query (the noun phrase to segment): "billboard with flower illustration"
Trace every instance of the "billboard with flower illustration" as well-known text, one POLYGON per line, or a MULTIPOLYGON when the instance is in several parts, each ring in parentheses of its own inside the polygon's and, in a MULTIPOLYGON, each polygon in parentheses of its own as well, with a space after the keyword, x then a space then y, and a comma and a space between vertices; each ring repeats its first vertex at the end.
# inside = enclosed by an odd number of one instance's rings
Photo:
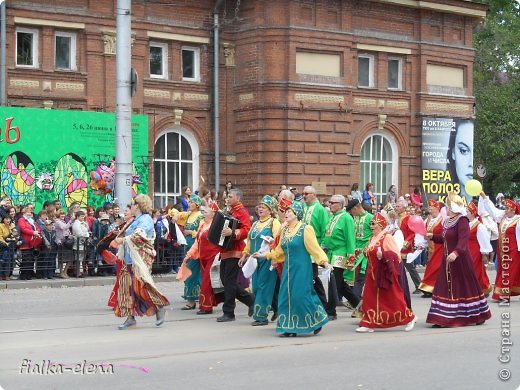
MULTIPOLYGON (((96 207, 112 201, 114 192, 113 184, 115 169, 115 114, 64 110, 50 110, 26 108, 0 107, 0 196, 7 196, 16 204, 34 203, 37 211, 46 200, 58 199, 67 206, 77 201, 83 208, 89 205, 96 207)), ((143 115, 133 115, 132 120, 132 144, 134 175, 133 180, 133 192, 147 192, 148 170, 148 118, 143 115)))

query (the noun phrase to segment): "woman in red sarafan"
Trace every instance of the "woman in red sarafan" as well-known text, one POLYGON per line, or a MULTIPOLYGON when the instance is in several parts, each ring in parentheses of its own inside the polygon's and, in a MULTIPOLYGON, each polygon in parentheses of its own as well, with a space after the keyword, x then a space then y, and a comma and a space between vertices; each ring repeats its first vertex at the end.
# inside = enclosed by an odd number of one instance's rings
MULTIPOLYGON (((443 247, 442 243, 435 243, 430 240, 428 247, 428 261, 423 278, 418 288, 424 293, 422 297, 426 298, 430 297, 435 285, 436 280, 439 273, 442 261, 443 247)), ((429 200, 428 202, 430 214, 426 221, 426 233, 441 234, 442 232, 442 216, 440 212, 442 208, 441 204, 434 200, 429 200)))
POLYGON ((211 201, 209 205, 201 208, 202 213, 204 216, 204 220, 200 225, 197 234, 195 242, 184 258, 184 262, 191 261, 200 261, 201 279, 199 302, 199 310, 196 314, 203 315, 212 313, 214 307, 218 305, 222 301, 219 296, 215 294, 211 285, 210 270, 216 255, 220 252, 220 248, 214 245, 208 241, 207 236, 214 217, 214 213, 218 211, 218 205, 211 201))
POLYGON ((487 259, 487 255, 493 251, 490 241, 490 235, 487 229, 479 219, 478 209, 474 202, 470 202, 467 207, 467 214, 469 221, 470 232, 469 241, 469 248, 473 263, 476 276, 481 286, 483 292, 486 296, 490 293, 492 289, 487 273, 485 263, 483 260, 484 255, 487 259))
POLYGON ((375 328, 388 328, 405 325, 405 331, 412 330, 417 319, 411 309, 407 307, 398 279, 400 268, 400 252, 397 245, 392 236, 385 229, 387 222, 384 216, 378 212, 374 217, 370 224, 373 235, 370 242, 364 249, 364 253, 368 260, 365 285, 363 293, 362 308, 363 317, 356 332, 362 333, 373 332, 375 328))
POLYGON ((508 198, 505 203, 505 210, 498 210, 487 197, 484 193, 482 193, 479 202, 478 208, 487 211, 499 225, 499 235, 497 249, 497 256, 498 260, 495 284, 492 299, 499 301, 509 301, 511 296, 515 296, 520 295, 520 204, 508 198))
POLYGON ((428 233, 427 237, 437 243, 443 243, 444 250, 441 271, 438 276, 432 295, 432 301, 426 322, 431 324, 435 327, 456 327, 474 324, 481 325, 491 317, 489 306, 475 274, 472 260, 469 250, 469 220, 465 217, 466 211, 462 198, 454 193, 449 193, 447 200, 447 213, 448 217, 443 223, 443 234, 434 234, 428 233))

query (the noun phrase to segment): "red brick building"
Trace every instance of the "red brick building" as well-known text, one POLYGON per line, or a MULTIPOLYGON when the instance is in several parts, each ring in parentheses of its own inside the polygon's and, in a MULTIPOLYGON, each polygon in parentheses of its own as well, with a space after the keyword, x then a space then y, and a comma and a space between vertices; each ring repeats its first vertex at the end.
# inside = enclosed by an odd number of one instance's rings
MULTIPOLYGON (((390 184, 396 184, 401 194, 420 183, 421 120, 423 116, 473 117, 472 68, 473 64, 472 29, 485 17, 485 6, 466 0, 260 0, 226 0, 220 11, 220 117, 221 183, 230 180, 244 190, 250 203, 262 194, 275 192, 281 183, 299 187, 314 182, 326 187, 326 193, 347 193, 352 183, 374 181, 377 193, 385 194, 390 184)), ((135 112, 149 114, 151 169, 150 191, 159 205, 179 194, 184 184, 197 188, 205 182, 209 188, 214 182, 213 92, 213 1, 135 0, 132 4, 132 64, 139 74, 140 84, 133 105, 135 112)), ((26 1, 7 0, 7 92, 9 105, 80 110, 115 111, 115 60, 116 0, 66 0, 26 1)))

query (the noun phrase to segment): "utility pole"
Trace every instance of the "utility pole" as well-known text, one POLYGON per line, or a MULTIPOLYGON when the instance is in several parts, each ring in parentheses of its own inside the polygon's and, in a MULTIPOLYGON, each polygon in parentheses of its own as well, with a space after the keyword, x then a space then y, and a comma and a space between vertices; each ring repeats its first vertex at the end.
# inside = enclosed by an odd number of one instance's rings
POLYGON ((122 208, 131 203, 132 169, 132 140, 131 117, 132 112, 131 91, 131 0, 117 0, 117 7, 116 32, 116 136, 115 140, 116 146, 115 196, 122 208))
POLYGON ((1 44, 0 53, 0 105, 4 106, 7 104, 6 91, 6 34, 6 0, 0 0, 0 10, 1 14, 0 29, 0 46, 1 44))

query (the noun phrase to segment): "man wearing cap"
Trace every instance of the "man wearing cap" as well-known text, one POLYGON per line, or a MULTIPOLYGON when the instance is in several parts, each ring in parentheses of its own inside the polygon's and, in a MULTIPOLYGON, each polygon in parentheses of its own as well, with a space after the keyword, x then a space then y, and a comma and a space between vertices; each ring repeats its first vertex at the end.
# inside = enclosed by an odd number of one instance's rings
POLYGON ((326 227, 325 236, 322 245, 328 256, 329 262, 334 268, 333 272, 336 283, 338 296, 344 296, 355 309, 359 303, 359 299, 354 293, 351 288, 344 280, 343 273, 346 268, 349 261, 353 261, 355 254, 355 242, 354 221, 351 215, 345 211, 345 196, 336 194, 332 196, 329 202, 330 204, 331 214, 326 227))
MULTIPOLYGON (((311 226, 314 230, 318 242, 321 246, 325 235, 325 229, 329 219, 327 210, 321 205, 316 196, 316 189, 311 186, 306 186, 302 194, 305 204, 304 211, 303 222, 311 226)), ((313 260, 313 272, 314 288, 316 292, 327 312, 329 319, 336 320, 336 299, 335 299, 337 288, 336 289, 335 279, 331 278, 329 282, 328 289, 330 297, 328 301, 322 281, 319 277, 318 267, 313 260)))
POLYGON ((361 299, 363 288, 365 281, 365 276, 367 264, 367 259, 363 253, 364 249, 369 242, 372 236, 372 231, 370 228, 370 223, 373 219, 373 215, 365 210, 357 199, 353 199, 347 204, 346 211, 352 215, 354 220, 355 242, 355 252, 356 256, 354 268, 349 270, 348 269, 344 271, 344 277, 348 284, 354 284, 353 292, 361 299))
POLYGON ((499 233, 497 253, 498 263, 495 285, 492 296, 492 299, 499 301, 509 301, 511 296, 516 296, 520 294, 520 205, 511 199, 506 199, 505 204, 505 210, 500 210, 494 206, 483 191, 479 199, 478 210, 486 210, 499 224, 499 233))
POLYGON ((220 255, 221 260, 220 271, 220 275, 224 288, 223 316, 217 318, 217 322, 227 322, 235 320, 234 310, 236 305, 235 299, 237 299, 249 307, 248 315, 252 316, 254 308, 254 296, 238 285, 237 280, 239 269, 238 263, 245 245, 244 240, 247 236, 251 228, 250 216, 247 210, 241 202, 243 195, 242 191, 237 188, 233 188, 229 190, 226 202, 232 216, 240 221, 239 227, 234 232, 228 227, 222 230, 222 235, 226 237, 233 235, 234 239, 233 247, 229 250, 221 250, 220 255))
POLYGON ((415 236, 415 233, 409 228, 408 224, 409 216, 406 210, 408 206, 407 200, 401 200, 400 198, 397 202, 395 207, 398 215, 399 227, 403 234, 404 242, 401 251, 401 257, 404 263, 406 269, 410 275, 415 287, 413 294, 420 294, 421 292, 418 288, 420 284, 421 279, 416 270, 413 263, 406 263, 407 254, 414 251, 413 245, 415 236))

